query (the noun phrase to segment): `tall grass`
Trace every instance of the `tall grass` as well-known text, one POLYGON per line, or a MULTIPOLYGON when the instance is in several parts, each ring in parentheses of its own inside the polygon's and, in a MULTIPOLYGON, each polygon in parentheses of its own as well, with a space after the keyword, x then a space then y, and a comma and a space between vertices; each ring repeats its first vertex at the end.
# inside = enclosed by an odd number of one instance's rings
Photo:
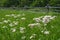
POLYGON ((33 11, 27 11, 25 10, 24 12, 23 10, 9 10, 7 9, 6 11, 5 9, 0 10, 0 40, 60 40, 60 14, 55 12, 50 12, 47 14, 46 12, 33 12, 33 11), (45 31, 44 26, 43 25, 38 27, 37 26, 33 28, 31 28, 27 25, 31 23, 35 23, 35 21, 32 19, 36 17, 46 16, 45 15, 51 15, 51 16, 56 16, 56 18, 48 23, 47 26, 45 26, 46 30, 50 31, 49 34, 44 34, 44 33, 42 33, 42 30, 44 30, 45 31), (11 26, 8 24, 13 23, 13 21, 15 21, 19 23, 16 25, 13 24, 13 26, 11 26), (11 14, 14 14, 15 16, 20 15, 19 17, 7 16, 6 15, 11 15, 11 14), (4 20, 10 20, 7 23, 6 22, 4 22, 4 20), (34 37, 30 38, 33 35, 34 37), (22 30, 22 32, 20 30, 22 30), (20 29, 20 28, 22 28, 20 29), (25 18, 25 19, 24 18, 25 18))

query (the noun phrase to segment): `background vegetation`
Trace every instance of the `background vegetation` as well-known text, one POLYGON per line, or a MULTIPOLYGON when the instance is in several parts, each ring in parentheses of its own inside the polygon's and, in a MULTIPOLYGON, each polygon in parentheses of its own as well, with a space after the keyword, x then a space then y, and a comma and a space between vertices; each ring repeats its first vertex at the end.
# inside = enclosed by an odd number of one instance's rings
POLYGON ((0 0, 0 6, 7 7, 11 7, 15 6, 16 7, 26 7, 24 6, 33 7, 43 7, 47 5, 48 4, 52 6, 60 6, 60 0, 0 0))

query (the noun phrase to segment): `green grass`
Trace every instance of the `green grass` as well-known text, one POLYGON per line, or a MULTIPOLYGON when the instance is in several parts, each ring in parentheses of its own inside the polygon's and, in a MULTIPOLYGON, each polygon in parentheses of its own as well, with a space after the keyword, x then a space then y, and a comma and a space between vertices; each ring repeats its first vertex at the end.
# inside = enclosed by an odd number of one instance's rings
POLYGON ((27 10, 10 10, 6 9, 8 10, 2 9, 0 11, 0 22, 4 22, 2 21, 5 20, 10 20, 12 22, 6 23, 1 23, 3 24, 0 23, 0 40, 56 40, 60 40, 60 14, 55 12, 48 12, 50 13, 42 12, 41 12, 27 11, 29 10, 25 11, 27 10), (33 21, 33 18, 36 17, 45 16, 43 15, 48 15, 57 16, 55 19, 48 23, 47 27, 46 25, 46 30, 50 31, 50 34, 46 35, 42 33, 41 34, 41 30, 44 30, 42 25, 42 27, 36 27, 31 29, 28 25, 28 24, 33 23, 35 23, 35 21, 33 21), (11 15, 9 14, 15 14, 16 15, 20 14, 21 16, 16 18, 12 17, 7 17, 4 15, 9 15, 7 14, 11 15), (8 25, 10 24, 8 23, 12 23, 14 21, 18 21, 19 22, 18 25, 12 27, 8 25), (20 27, 25 27, 27 29, 23 30, 26 32, 24 33, 20 33, 20 27), (32 34, 36 34, 35 38, 31 39, 30 38, 30 37, 32 34), (11 28, 15 28, 17 30, 14 32, 12 32, 11 28), (21 20, 22 17, 25 17, 27 19, 25 20, 21 20), (20 37, 22 37, 25 36, 27 38, 23 39, 20 37), (3 26, 6 26, 4 29, 3 26), (26 16, 23 15, 24 13, 25 15, 26 16), (54 28, 51 27, 52 25, 53 27, 54 28))

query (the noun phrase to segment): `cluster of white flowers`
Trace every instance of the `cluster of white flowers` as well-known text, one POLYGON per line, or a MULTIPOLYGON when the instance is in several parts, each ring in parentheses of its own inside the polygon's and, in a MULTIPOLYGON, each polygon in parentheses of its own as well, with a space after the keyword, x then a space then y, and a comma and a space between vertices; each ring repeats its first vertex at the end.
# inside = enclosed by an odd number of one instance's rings
POLYGON ((40 22, 41 21, 40 18, 33 18, 33 20, 37 21, 35 22, 40 22))
POLYGON ((10 23, 9 26, 12 26, 10 27, 14 26, 13 23, 10 23))
POLYGON ((42 21, 45 25, 46 24, 49 22, 51 22, 49 21, 53 19, 57 16, 49 16, 47 15, 43 17, 42 21))
MULTIPOLYGON (((22 33, 25 33, 25 29, 27 28, 24 27, 20 27, 20 31, 19 29, 20 33, 24 34, 22 33)), ((16 28, 11 28, 11 29, 12 32, 16 32, 17 31, 16 28)), ((26 37, 24 36, 21 38, 24 39, 26 37)), ((6 26, 3 26, 3 28, 6 28, 6 26)))
POLYGON ((20 33, 25 33, 25 29, 27 28, 23 27, 20 27, 20 33))
MULTIPOLYGON (((24 13, 22 14, 8 14, 4 16, 9 17, 18 18, 22 17, 21 20, 26 20, 25 16, 24 18, 25 14, 24 13)), ((16 20, 18 20, 17 18, 16 20)))
POLYGON ((42 16, 37 18, 33 18, 33 20, 35 20, 37 22, 41 22, 45 25, 47 25, 47 23, 48 23, 56 17, 56 16, 44 15, 46 16, 42 16))
POLYGON ((9 14, 4 16, 8 17, 12 17, 16 18, 21 16, 25 16, 24 12, 23 14, 9 14))
POLYGON ((27 25, 31 27, 29 28, 33 28, 35 26, 40 26, 40 23, 31 23, 33 24, 29 24, 27 25))
MULTIPOLYGON (((19 23, 20 22, 16 20, 12 21, 9 19, 2 18, 2 22, 1 20, 0 24, 3 24, 5 23, 11 27, 14 27, 18 25, 19 23)), ((25 14, 16 14, 18 15, 14 14, 8 14, 4 16, 7 17, 12 17, 17 18, 19 17, 20 18, 21 16, 21 20, 26 20, 25 16, 24 18, 25 14)), ((25 29, 27 28, 23 27, 20 27, 20 33, 25 33, 25 29)), ((13 32, 16 32, 16 28, 11 28, 12 33, 13 32)), ((3 25, 2 28, 7 28, 9 26, 5 26, 3 25)), ((22 39, 24 38, 23 36, 22 39)), ((20 19, 18 19, 18 20, 19 20, 20 19)))
POLYGON ((14 26, 15 25, 18 25, 18 21, 13 21, 14 26))
POLYGON ((44 16, 40 16, 42 17, 34 18, 32 19, 35 20, 37 22, 43 21, 40 19, 44 16))
POLYGON ((41 22, 45 25, 48 25, 46 24, 50 22, 50 20, 53 20, 56 16, 44 15, 46 16, 42 16, 37 18, 33 18, 33 21, 34 19, 37 23, 28 24, 28 27, 29 25, 32 29, 34 26, 40 26, 40 22, 41 22))
POLYGON ((36 34, 32 34, 30 37, 30 39, 32 39, 36 37, 36 34))
POLYGON ((16 15, 17 14, 11 14, 9 15, 9 14, 4 16, 8 17, 12 17, 16 18, 22 16, 20 14, 16 15))
POLYGON ((24 17, 22 17, 21 20, 26 20, 26 18, 24 17))
POLYGON ((50 31, 46 31, 48 30, 44 31, 41 31, 42 33, 47 35, 50 34, 50 31))
POLYGON ((17 21, 14 21, 8 25, 12 27, 13 26, 19 25, 17 24, 20 22, 17 21))
POLYGON ((3 20, 4 23, 6 23, 10 22, 10 20, 3 20))

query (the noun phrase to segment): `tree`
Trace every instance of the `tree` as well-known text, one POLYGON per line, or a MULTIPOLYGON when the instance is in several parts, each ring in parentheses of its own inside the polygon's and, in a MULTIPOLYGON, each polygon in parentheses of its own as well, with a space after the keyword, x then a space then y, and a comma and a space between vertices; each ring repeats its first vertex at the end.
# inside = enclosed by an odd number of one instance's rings
POLYGON ((50 0, 50 2, 49 2, 51 6, 60 6, 60 0, 50 0))
POLYGON ((4 6, 4 2, 5 4, 7 0, 0 0, 0 6, 4 6))
POLYGON ((15 6, 15 7, 19 5, 20 1, 21 0, 7 0, 7 2, 5 2, 4 6, 8 7, 15 6))

